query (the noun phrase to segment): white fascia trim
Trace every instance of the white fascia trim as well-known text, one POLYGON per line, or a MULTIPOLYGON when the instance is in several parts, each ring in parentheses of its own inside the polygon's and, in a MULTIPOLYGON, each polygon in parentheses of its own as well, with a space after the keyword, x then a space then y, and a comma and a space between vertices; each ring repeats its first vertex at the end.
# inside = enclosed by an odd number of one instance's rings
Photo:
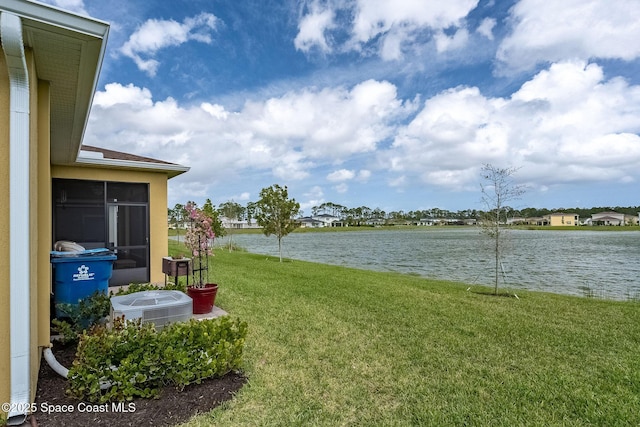
POLYGON ((10 171, 9 175, 10 209, 9 221, 10 225, 9 250, 10 260, 10 308, 10 402, 9 421, 26 418, 31 401, 30 384, 31 380, 30 363, 30 311, 30 190, 29 179, 30 175, 29 148, 30 144, 29 125, 29 83, 22 36, 22 21, 17 15, 0 11, 0 36, 9 72, 10 94, 10 171))
POLYGON ((78 157, 75 163, 91 166, 118 168, 133 169, 143 169, 161 172, 166 172, 174 176, 181 174, 190 170, 190 167, 174 164, 166 164, 147 162, 136 161, 130 160, 104 159, 88 158, 78 157))
POLYGON ((109 23, 92 18, 84 17, 51 5, 21 0, 3 0, 1 8, 16 15, 33 21, 66 29, 75 32, 99 38, 106 38, 108 33, 109 23))

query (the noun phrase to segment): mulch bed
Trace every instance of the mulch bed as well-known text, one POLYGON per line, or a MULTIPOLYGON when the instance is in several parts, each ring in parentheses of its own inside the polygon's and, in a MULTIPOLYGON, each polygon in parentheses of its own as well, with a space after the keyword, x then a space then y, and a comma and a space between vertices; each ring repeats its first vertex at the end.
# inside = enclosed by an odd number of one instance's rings
MULTIPOLYGON (((179 391, 172 387, 165 387, 159 399, 135 399, 131 402, 126 402, 119 408, 111 404, 97 406, 68 397, 64 392, 67 387, 66 380, 51 369, 42 357, 35 403, 38 411, 33 415, 38 424, 30 423, 41 427, 110 426, 174 426, 188 420, 197 413, 206 413, 223 402, 232 399, 234 395, 246 382, 246 378, 241 374, 232 372, 220 378, 208 379, 199 384, 192 384, 179 391), (71 405, 73 412, 60 409, 46 413, 43 409, 50 408, 57 409, 51 405, 71 405)), ((57 360, 65 367, 70 367, 75 356, 75 345, 67 346, 55 344, 53 350, 57 360)))

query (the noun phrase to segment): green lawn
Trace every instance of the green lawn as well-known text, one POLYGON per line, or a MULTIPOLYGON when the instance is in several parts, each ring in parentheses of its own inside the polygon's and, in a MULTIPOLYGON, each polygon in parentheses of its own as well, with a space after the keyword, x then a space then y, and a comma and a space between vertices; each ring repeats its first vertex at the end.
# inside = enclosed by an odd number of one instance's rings
POLYGON ((379 273, 297 261, 277 262, 277 258, 218 249, 212 263, 212 278, 221 285, 216 304, 249 323, 244 366, 249 380, 234 400, 208 414, 193 419, 187 426, 324 425, 441 426, 448 425, 619 426, 640 425, 640 304, 525 292, 518 293, 519 299, 481 294, 483 288, 426 279, 406 275, 379 273))

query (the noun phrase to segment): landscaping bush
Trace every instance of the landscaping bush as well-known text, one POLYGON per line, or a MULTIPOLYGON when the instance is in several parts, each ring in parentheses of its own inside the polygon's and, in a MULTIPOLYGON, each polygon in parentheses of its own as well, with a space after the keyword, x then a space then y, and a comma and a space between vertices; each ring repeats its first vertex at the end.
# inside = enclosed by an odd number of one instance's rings
POLYGON ((75 342, 84 329, 88 329, 94 325, 104 323, 104 319, 109 315, 110 309, 110 296, 103 292, 97 291, 90 296, 80 300, 78 304, 62 303, 56 304, 56 308, 65 315, 62 319, 52 319, 52 330, 59 334, 63 343, 75 342))
POLYGON ((113 319, 114 324, 112 330, 101 326, 93 328, 91 334, 84 332, 80 338, 76 358, 68 374, 69 386, 67 392, 76 398, 99 403, 128 400, 138 397, 158 397, 162 386, 171 385, 181 388, 190 383, 198 383, 205 378, 221 376, 232 370, 239 369, 247 330, 246 322, 224 316, 216 319, 172 323, 157 332, 152 324, 142 324, 138 321, 125 321, 121 318, 113 319))

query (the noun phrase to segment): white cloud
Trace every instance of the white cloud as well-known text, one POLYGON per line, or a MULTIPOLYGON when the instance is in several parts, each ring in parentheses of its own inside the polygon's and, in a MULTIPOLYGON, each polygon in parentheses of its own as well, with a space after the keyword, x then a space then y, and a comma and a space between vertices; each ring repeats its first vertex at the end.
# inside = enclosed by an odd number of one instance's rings
POLYGON ((477 0, 455 0, 444 2, 427 2, 423 0, 357 0, 356 14, 353 26, 353 36, 356 41, 365 43, 396 27, 422 28, 442 29, 460 25, 461 20, 465 18, 469 12, 475 8, 478 2, 477 0))
MULTIPOLYGON (((604 181, 632 182, 638 178, 637 166, 640 162, 640 86, 633 86, 621 78, 607 78, 600 65, 578 61, 565 61, 551 66, 532 77, 509 97, 489 97, 475 87, 457 87, 446 90, 425 100, 418 112, 413 104, 399 99, 394 84, 369 79, 352 87, 308 88, 263 100, 248 102, 235 112, 211 101, 195 105, 180 105, 175 99, 154 100, 150 90, 132 85, 109 84, 96 94, 84 143, 166 160, 190 166, 191 170, 172 185, 183 201, 206 193, 208 188, 239 181, 251 185, 254 178, 264 185, 279 181, 300 186, 319 169, 332 171, 325 176, 336 192, 350 190, 346 184, 367 182, 375 172, 377 180, 399 189, 414 185, 432 185, 454 190, 477 189, 478 169, 484 162, 504 166, 522 166, 517 176, 540 189, 564 182, 604 181)), ((307 197, 311 207, 323 202, 322 188, 316 187, 317 192, 307 197)))
POLYGON ((356 180, 363 183, 368 181, 371 176, 371 171, 364 169, 363 169, 358 172, 356 179, 356 180))
POLYGON ((43 3, 47 3, 65 10, 70 11, 76 13, 80 15, 88 16, 89 15, 85 8, 84 1, 82 0, 42 0, 43 3))
POLYGON ((158 50, 172 46, 177 46, 192 40, 204 43, 211 43, 211 31, 216 28, 217 17, 208 13, 202 13, 194 17, 187 18, 181 23, 171 20, 161 20, 151 19, 142 24, 129 38, 127 42, 121 47, 120 52, 124 55, 134 60, 139 69, 145 72, 150 76, 154 76, 160 63, 152 57, 158 50))
POLYGON ((551 2, 543 0, 520 0, 510 11, 511 33, 501 43, 497 56, 507 69, 519 71, 529 69, 542 62, 554 62, 566 59, 579 59, 600 58, 630 60, 640 57, 640 9, 640 3, 636 0, 621 0, 610 2, 598 0, 566 0, 558 2, 551 2))
POLYGON ((485 18, 481 23, 476 30, 478 33, 484 36, 490 40, 494 40, 493 29, 496 25, 497 21, 493 18, 485 18))
POLYGON ((396 187, 400 188, 404 187, 407 183, 407 177, 403 175, 389 179, 388 184, 391 187, 396 187))
POLYGON ((355 176, 355 172, 351 170, 344 169, 340 169, 330 173, 326 177, 328 181, 334 182, 338 182, 350 180, 354 178, 355 176))
POLYGON ((248 124, 258 137, 299 145, 309 158, 330 158, 338 161, 356 153, 363 153, 375 151, 378 142, 392 135, 393 131, 392 124, 398 116, 407 113, 405 105, 398 99, 395 86, 387 82, 380 82, 369 80, 357 85, 350 90, 342 88, 327 88, 319 91, 308 89, 301 92, 289 93, 279 98, 272 98, 263 103, 249 104, 245 110, 244 116, 252 121, 248 124))
POLYGON ((347 192, 349 188, 348 184, 344 183, 337 184, 337 185, 333 187, 336 192, 340 194, 343 194, 347 192))
POLYGON ((205 102, 201 104, 201 108, 215 118, 223 120, 227 119, 229 112, 222 106, 218 104, 213 104, 205 102))
POLYGON ((237 202, 245 202, 250 201, 252 195, 248 192, 242 192, 242 193, 228 197, 228 200, 231 200, 237 202))
POLYGON ((124 104, 130 107, 145 108, 151 107, 153 104, 151 92, 146 88, 139 88, 131 84, 126 86, 116 83, 112 83, 105 85, 105 91, 96 92, 94 99, 94 105, 103 108, 109 108, 119 104, 124 104))
POLYGON ((296 49, 307 52, 315 46, 325 53, 331 50, 326 38, 326 31, 335 27, 334 20, 334 12, 330 9, 319 10, 317 4, 312 7, 311 12, 303 17, 300 21, 298 27, 298 33, 294 40, 294 45, 296 49))
POLYGON ((640 87, 628 85, 622 78, 606 79, 599 65, 580 62, 566 62, 556 64, 534 76, 509 98, 492 98, 484 96, 477 88, 459 87, 445 91, 427 100, 423 108, 407 126, 399 130, 392 147, 379 155, 380 161, 401 179, 391 185, 405 182, 411 177, 422 182, 459 190, 476 187, 479 167, 484 163, 503 165, 521 166, 520 176, 542 187, 564 182, 612 180, 627 182, 637 176, 637 166, 640 158, 640 87))
POLYGON ((303 197, 307 200, 303 201, 299 201, 303 214, 310 215, 312 207, 321 205, 324 201, 324 192, 320 186, 313 186, 308 191, 303 194, 303 197))
MULTIPOLYGON (((465 25, 464 18, 478 5, 478 0, 451 0, 444 2, 417 0, 358 0, 345 2, 325 2, 321 8, 318 1, 314 1, 309 8, 310 12, 300 18, 298 25, 299 30, 294 42, 297 49, 307 52, 314 47, 318 47, 323 53, 339 50, 330 45, 330 36, 335 32, 341 40, 344 31, 349 32, 349 39, 340 46, 340 51, 357 50, 369 55, 372 51, 386 61, 401 60, 407 51, 410 51, 415 43, 424 43, 424 39, 417 42, 418 36, 428 35, 430 31, 440 32, 445 29, 462 30, 465 25), (345 26, 339 26, 336 17, 338 13, 351 17, 345 26)), ((459 47, 466 40, 465 33, 459 33, 447 44, 450 48, 459 47)))
MULTIPOLYGON (((397 60, 401 58, 406 44, 411 44, 414 40, 416 34, 427 29, 439 32, 448 28, 456 28, 461 29, 464 25, 463 19, 477 6, 478 0, 456 0, 444 2, 428 2, 421 0, 358 0, 356 8, 352 31, 352 46, 359 48, 377 38, 381 38, 380 56, 386 60, 397 60)), ((466 40, 463 33, 459 33, 453 46, 459 47, 466 40)))
MULTIPOLYGON (((245 171, 272 177, 280 181, 290 182, 307 178, 316 166, 337 164, 356 155, 374 154, 380 142, 393 136, 398 122, 405 119, 416 106, 398 100, 395 86, 389 83, 369 80, 350 88, 307 89, 262 101, 247 102, 240 111, 229 111, 219 104, 208 103, 186 106, 180 105, 172 98, 154 101, 149 90, 130 85, 110 84, 97 93, 84 143, 165 160, 190 166, 191 171, 179 179, 201 184, 183 188, 185 192, 200 192, 203 186, 213 186, 242 177, 245 171)), ((368 178, 368 172, 360 172, 360 177, 368 178)))
POLYGON ((451 36, 447 36, 444 32, 440 31, 435 35, 436 47, 437 52, 440 53, 451 50, 455 50, 460 49, 465 46, 468 41, 469 35, 468 30, 464 29, 459 29, 456 33, 451 36))

